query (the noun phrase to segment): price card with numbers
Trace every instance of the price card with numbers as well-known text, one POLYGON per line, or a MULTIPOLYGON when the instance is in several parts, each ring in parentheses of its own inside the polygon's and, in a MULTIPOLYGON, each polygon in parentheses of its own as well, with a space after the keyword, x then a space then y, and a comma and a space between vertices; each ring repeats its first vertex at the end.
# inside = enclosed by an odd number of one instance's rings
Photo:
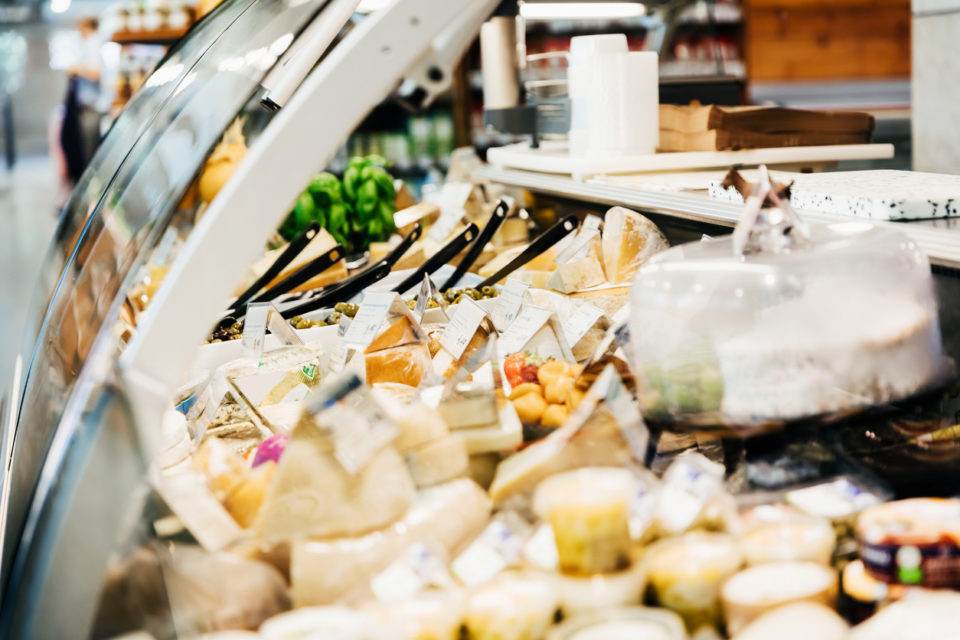
POLYGON ((456 359, 460 358, 468 344, 487 315, 483 308, 472 299, 465 296, 460 304, 456 306, 456 311, 439 339, 440 345, 456 359))
POLYGON ((512 323, 519 313, 524 302, 529 285, 514 278, 508 278, 497 297, 491 314, 494 324, 498 331, 503 332, 512 323))
POLYGON ((582 303, 568 320, 564 324, 565 336, 569 345, 576 345, 599 320, 604 317, 603 311, 597 307, 588 303, 582 303))

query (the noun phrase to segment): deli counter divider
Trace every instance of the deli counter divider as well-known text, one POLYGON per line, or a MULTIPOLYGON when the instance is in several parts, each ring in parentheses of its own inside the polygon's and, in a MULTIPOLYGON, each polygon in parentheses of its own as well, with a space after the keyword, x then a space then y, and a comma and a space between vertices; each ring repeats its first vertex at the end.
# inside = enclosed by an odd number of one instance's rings
MULTIPOLYGON (((188 582, 164 590, 164 562, 188 562, 190 554, 154 539, 178 521, 153 486, 172 399, 197 361, 197 350, 221 319, 239 274, 263 255, 264 243, 314 175, 328 165, 347 132, 406 79, 430 97, 447 88, 459 58, 498 4, 493 0, 398 0, 355 21, 343 17, 358 6, 356 0, 227 0, 176 45, 120 117, 64 210, 31 311, 22 390, 16 389, 5 444, 13 453, 3 476, 2 567, 0 574, 0 637, 17 638, 106 637, 129 630, 110 621, 153 616, 156 625, 180 634, 176 598, 206 602, 219 594, 188 582), (197 174, 229 154, 216 143, 245 121, 251 125, 233 170, 206 208, 192 229, 174 209, 196 195, 190 188, 197 174), (121 352, 116 328, 127 311, 127 294, 153 267, 168 267, 121 352), (156 610, 126 611, 123 597, 144 588, 139 577, 162 585, 156 610), (273 89, 276 98, 269 113, 260 107, 273 89), (173 250, 175 233, 186 230, 186 242, 173 250), (150 548, 151 559, 136 554, 139 545, 150 548), (110 563, 124 556, 125 574, 110 563)), ((772 433, 742 439, 724 431, 677 430, 651 419, 649 432, 636 411, 617 416, 623 467, 646 461, 657 475, 690 473, 714 483, 718 462, 734 469, 741 486, 783 494, 784 478, 800 486, 849 474, 875 498, 956 494, 960 486, 953 435, 941 436, 947 445, 931 450, 893 426, 925 421, 955 424, 959 405, 946 382, 917 396, 822 421, 805 416, 772 433), (702 454, 675 465, 690 448, 702 454)), ((622 209, 606 216, 645 225, 659 248, 723 234, 742 218, 743 204, 486 166, 470 177, 492 185, 522 187, 555 204, 564 235, 574 232, 573 213, 587 230, 581 249, 594 251, 600 235, 586 223, 606 205, 629 206, 657 223, 622 209)), ((908 257, 918 246, 933 265, 945 353, 960 358, 960 321, 952 303, 960 293, 960 238, 946 221, 877 224, 882 242, 901 230, 916 244, 896 247, 908 257)), ((541 482, 533 508, 541 518, 566 500, 589 511, 592 499, 617 505, 634 482, 656 481, 646 468, 637 477, 623 469, 582 469, 541 482)), ((575 345, 557 338, 556 378, 571 378, 563 400, 549 403, 563 417, 558 432, 582 435, 577 407, 633 405, 624 379, 612 365, 594 373, 594 387, 575 389, 583 365, 567 362, 575 345)), ((582 534, 570 533, 560 562, 606 577, 628 591, 648 577, 619 529, 590 555, 572 551, 582 534)), ((441 388, 442 398, 475 401, 468 377, 497 360, 496 339, 477 345, 470 339, 467 351, 449 361, 453 376, 441 388)), ((617 610, 625 624, 657 626, 663 638, 684 638, 701 616, 714 623, 719 612, 678 608, 689 628, 674 613, 617 610)), ((542 634, 553 621, 557 595, 521 578, 512 594, 491 593, 492 610, 534 604, 542 634)), ((377 292, 385 312, 422 351, 428 339, 404 303, 397 308, 391 293, 377 292)), ((658 543, 663 559, 737 547, 721 534, 694 534, 698 545, 676 551, 673 539, 658 543)), ((460 304, 475 311, 475 336, 497 334, 489 300, 465 298, 460 304)), ((369 389, 347 378, 341 388, 321 390, 322 411, 354 392, 364 398, 369 389)), ((660 600, 667 600, 675 563, 666 559, 656 571, 660 600)), ((511 418, 511 436, 549 426, 523 423, 510 400, 501 412, 511 418)), ((244 576, 207 569, 198 557, 192 577, 244 581, 244 576)), ((851 218, 803 210, 802 219, 815 225, 851 222, 851 218)), ((534 370, 528 395, 550 395, 538 372, 548 361, 521 365, 534 370)), ((259 617, 241 602, 224 614, 226 625, 259 617)), ((563 336, 556 313, 546 313, 534 330, 563 336)), ((504 331, 501 356, 522 354, 532 335, 513 345, 504 331)), ((607 597, 572 586, 567 603, 607 597)), ((630 350, 626 331, 606 336, 608 347, 630 350)), ((572 639, 583 620, 575 615, 559 632, 572 639)), ((338 327, 322 326, 330 351, 336 351, 338 327)), ((490 508, 486 492, 465 494, 464 510, 474 498, 490 508)), ((733 574, 731 555, 721 553, 722 574, 733 574)), ((436 306, 413 311, 446 315, 442 298, 436 306)), ((377 403, 370 403, 368 425, 378 426, 377 403)), ((454 269, 445 264, 435 275, 445 283, 454 269)), ((746 624, 743 606, 726 622, 746 624)), ((470 513, 448 516, 466 528, 470 513)), ((505 495, 516 489, 506 480, 498 488, 505 495)), ((460 411, 453 419, 470 421, 470 411, 460 411)), ((287 601, 263 604, 281 612, 287 601)), ((427 277, 422 290, 435 299, 427 277)))

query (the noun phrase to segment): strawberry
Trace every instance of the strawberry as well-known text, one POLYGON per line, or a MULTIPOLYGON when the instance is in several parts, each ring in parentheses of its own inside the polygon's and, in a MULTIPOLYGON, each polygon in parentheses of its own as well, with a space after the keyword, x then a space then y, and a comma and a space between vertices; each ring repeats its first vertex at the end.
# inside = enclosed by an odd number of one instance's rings
POLYGON ((522 373, 523 369, 526 365, 526 355, 521 352, 517 352, 508 356, 504 361, 503 366, 504 374, 511 387, 518 385, 524 381, 522 373))

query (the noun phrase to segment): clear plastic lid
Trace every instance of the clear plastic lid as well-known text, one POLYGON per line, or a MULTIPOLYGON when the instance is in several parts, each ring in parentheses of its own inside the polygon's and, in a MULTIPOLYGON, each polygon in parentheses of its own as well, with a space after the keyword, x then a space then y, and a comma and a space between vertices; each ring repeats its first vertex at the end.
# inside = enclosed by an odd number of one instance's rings
POLYGON ((912 241, 889 225, 879 226, 858 222, 807 228, 768 186, 761 194, 756 188, 733 235, 679 246, 656 255, 637 273, 631 295, 631 331, 645 411, 656 418, 719 425, 756 425, 825 414, 902 399, 939 381, 944 367, 934 288, 928 260, 912 241))

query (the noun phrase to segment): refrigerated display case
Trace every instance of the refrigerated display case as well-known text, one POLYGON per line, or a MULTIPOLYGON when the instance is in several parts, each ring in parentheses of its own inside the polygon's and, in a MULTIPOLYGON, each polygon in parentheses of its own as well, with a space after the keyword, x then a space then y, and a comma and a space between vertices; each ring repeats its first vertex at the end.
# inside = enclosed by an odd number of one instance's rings
MULTIPOLYGON (((631 545, 683 533, 693 526, 721 529, 729 525, 724 485, 747 502, 782 499, 807 518, 750 522, 750 532, 774 525, 815 530, 812 556, 834 560, 824 529, 840 533, 839 557, 851 555, 850 519, 858 509, 893 496, 950 494, 958 487, 954 389, 936 388, 923 397, 872 408, 831 426, 813 420, 752 439, 671 430, 650 415, 650 440, 629 393, 637 382, 614 367, 583 371, 575 362, 557 316, 570 302, 537 293, 537 305, 554 312, 522 316, 535 330, 521 337, 504 330, 499 344, 514 357, 539 338, 557 350, 554 364, 521 358, 511 390, 525 385, 508 434, 494 390, 461 378, 440 389, 450 420, 469 422, 485 411, 499 427, 470 423, 493 450, 534 442, 497 469, 488 495, 463 479, 435 486, 412 517, 390 501, 398 493, 411 501, 412 485, 365 485, 364 519, 383 527, 368 534, 333 509, 330 523, 285 518, 287 525, 375 537, 316 539, 296 546, 299 568, 293 599, 273 566, 285 561, 257 548, 243 556, 223 553, 217 540, 200 540, 170 498, 157 489, 157 453, 191 454, 196 433, 170 444, 169 408, 244 269, 261 256, 265 241, 314 174, 328 165, 343 140, 381 99, 406 79, 433 96, 448 83, 456 61, 496 2, 400 0, 362 17, 350 0, 227 0, 174 47, 117 121, 63 214, 32 306, 23 386, 7 446, 13 451, 4 480, 0 636, 13 638, 108 637, 143 629, 158 638, 191 637, 216 629, 251 628, 278 613, 261 631, 281 634, 324 625, 305 611, 281 614, 288 607, 330 601, 385 569, 374 556, 367 575, 353 569, 380 535, 398 549, 415 534, 453 548, 515 530, 534 546, 528 562, 536 566, 563 563, 589 575, 558 573, 558 585, 545 585, 542 575, 488 575, 483 545, 452 568, 460 582, 477 586, 475 606, 463 621, 476 637, 508 613, 521 628, 542 636, 558 606, 574 619, 563 627, 571 633, 612 620, 679 639, 688 631, 676 615, 629 607, 598 618, 595 609, 640 602, 646 569, 631 545), (247 151, 210 205, 200 205, 190 189, 224 131, 239 122, 247 151), (569 470, 558 487, 538 521, 517 523, 503 505, 553 472, 569 470), (152 267, 166 269, 162 282, 129 336, 117 331, 127 293, 152 267), (683 506, 639 522, 627 517, 626 502, 656 493, 683 506), (588 496, 593 476, 613 485, 596 511, 588 496), (552 531, 560 559, 536 554, 552 531), (608 474, 575 467, 614 464, 633 472, 608 474), (838 514, 816 511, 827 499, 850 509, 838 514), (315 558, 334 562, 341 554, 349 560, 328 571, 315 558), (585 516, 597 526, 584 532, 575 525, 585 516), (594 386, 573 388, 584 372, 594 386), (566 419, 546 422, 547 408, 566 419), (500 509, 490 521, 490 500, 500 509), (277 109, 261 108, 267 96, 277 109)), ((551 229, 566 235, 599 203, 631 204, 649 214, 674 244, 727 230, 739 207, 485 167, 474 176, 493 185, 512 183, 561 199, 544 208, 577 213, 551 229)), ((731 533, 692 533, 659 548, 663 556, 683 547, 693 559, 691 572, 674 572, 674 561, 660 562, 649 579, 664 593, 677 584, 693 591, 718 591, 718 580, 699 581, 715 564, 732 574, 740 564, 731 533)), ((931 232, 914 238, 936 265, 960 265, 951 234, 931 232)), ((455 369, 496 359, 473 341, 497 333, 479 319, 459 356, 445 363, 455 369)), ((955 270, 938 272, 941 322, 949 346, 956 340, 947 301, 956 288, 955 270)), ((379 465, 408 464, 421 489, 437 471, 391 454, 377 459, 379 465)), ((401 403, 391 406, 410 432, 433 428, 401 403)), ((419 603, 432 615, 460 606, 453 592, 419 603)), ((718 618, 716 595, 706 608, 680 609, 687 621, 718 618)), ((599 262, 589 221, 583 220, 583 260, 599 262)), ((320 473, 302 441, 292 451, 307 463, 291 472, 320 473)), ((369 620, 339 609, 338 622, 359 630, 369 620)), ((622 341, 588 315, 587 332, 622 341)), ((350 637, 392 637, 378 625, 350 637)), ((452 464, 464 461, 441 449, 432 456, 452 464)), ((460 634, 460 620, 446 616, 446 632, 460 634)), ((389 360, 392 346, 363 355, 389 360)), ((374 410, 357 426, 380 424, 374 410)), ((786 551, 790 560, 803 560, 800 547, 786 551)), ((623 297, 627 279, 609 284, 623 297)), ((302 364, 295 348, 281 353, 302 364)), ((410 562, 434 557, 430 549, 410 562)), ((895 246, 901 235, 883 235, 895 246)))

